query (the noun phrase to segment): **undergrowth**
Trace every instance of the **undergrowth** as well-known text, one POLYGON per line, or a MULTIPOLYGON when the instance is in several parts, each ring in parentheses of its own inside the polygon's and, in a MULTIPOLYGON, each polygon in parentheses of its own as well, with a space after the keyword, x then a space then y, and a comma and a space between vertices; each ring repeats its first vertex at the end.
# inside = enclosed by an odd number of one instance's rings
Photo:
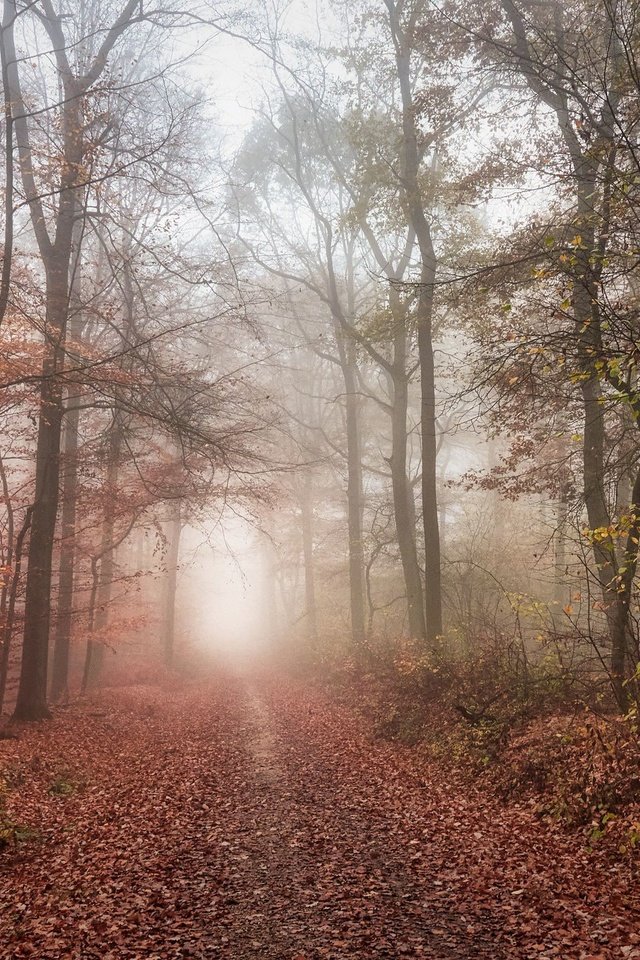
POLYGON ((562 652, 550 647, 535 659, 508 643, 479 643, 473 655, 454 656, 444 648, 426 653, 415 644, 399 643, 391 656, 381 656, 372 651, 366 664, 344 660, 330 671, 331 685, 341 698, 355 705, 369 720, 374 735, 407 744, 462 777, 490 788, 499 802, 527 805, 537 816, 564 828, 581 832, 587 845, 607 843, 618 856, 635 857, 640 851, 640 739, 635 708, 622 717, 615 709, 607 690, 607 679, 596 672, 568 670, 562 652))

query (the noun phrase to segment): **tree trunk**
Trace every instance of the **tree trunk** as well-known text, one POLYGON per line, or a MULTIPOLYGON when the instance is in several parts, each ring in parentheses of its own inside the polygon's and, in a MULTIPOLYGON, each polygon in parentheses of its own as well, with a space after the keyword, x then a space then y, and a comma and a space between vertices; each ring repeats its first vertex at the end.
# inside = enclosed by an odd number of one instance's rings
POLYGON ((363 489, 359 416, 359 398, 356 374, 355 344, 338 321, 334 326, 345 390, 346 434, 347 452, 347 504, 351 635, 356 651, 363 649, 366 635, 363 523, 363 489))
POLYGON ((67 408, 64 429, 63 464, 63 488, 61 526, 61 539, 57 610, 52 671, 51 697, 54 702, 68 695, 68 680, 70 641, 72 628, 75 566, 75 535, 78 467, 77 456, 80 412, 76 404, 67 408))
POLYGON ((556 518, 556 528, 554 534, 555 555, 554 560, 554 599, 558 609, 554 619, 557 623, 561 623, 560 616, 563 608, 568 601, 567 566, 567 548, 568 496, 566 486, 562 487, 557 507, 556 518))
POLYGON ((99 559, 96 557, 91 557, 91 573, 92 577, 88 612, 87 635, 87 646, 82 680, 81 691, 84 694, 89 686, 91 674, 93 669, 93 664, 96 646, 93 636, 95 624, 95 613, 100 571, 99 570, 99 559))
MULTIPOLYGON (((77 205, 77 181, 80 176, 83 151, 82 128, 82 103, 77 86, 67 75, 63 79, 65 94, 61 123, 64 147, 55 217, 55 232, 53 242, 47 232, 45 212, 34 176, 28 121, 29 114, 23 101, 12 30, 5 31, 1 40, 5 44, 6 73, 14 109, 14 124, 21 176, 30 211, 32 224, 45 271, 46 302, 45 355, 43 362, 39 401, 39 416, 35 474, 35 488, 25 596, 25 620, 20 681, 14 717, 18 720, 39 720, 50 716, 46 702, 53 549, 58 506, 60 441, 63 407, 59 375, 62 371, 69 303, 69 272, 71 260, 73 230, 77 205)), ((7 4, 12 14, 17 14, 15 1, 7 4)))
MULTIPOLYGON (((72 626, 76 546, 75 539, 78 463, 78 442, 80 411, 78 405, 80 395, 77 388, 67 390, 66 407, 63 426, 61 538, 52 677, 50 696, 54 702, 68 695, 68 681, 70 642, 72 626)), ((81 339, 83 321, 81 299, 81 257, 82 221, 78 220, 74 228, 74 259, 71 286, 71 313, 68 326, 68 336, 73 342, 81 339)))
POLYGON ((636 474, 632 495, 632 500, 629 510, 630 524, 626 540, 626 548, 619 576, 616 581, 616 599, 610 619, 610 630, 612 643, 611 664, 612 683, 618 704, 622 710, 628 709, 631 699, 631 683, 635 684, 634 692, 637 701, 638 689, 638 680, 627 676, 627 667, 628 661, 635 668, 640 661, 640 651, 631 634, 629 616, 633 586, 637 571, 640 534, 640 469, 636 474))
MULTIPOLYGON (((406 369, 406 335, 401 310, 397 303, 394 312, 396 319, 396 331, 394 337, 394 367, 392 377, 393 398, 391 419, 392 429, 392 450, 390 459, 395 525, 406 591, 409 632, 412 638, 425 639, 426 632, 421 574, 418 561, 415 532, 415 517, 411 502, 413 492, 407 473, 407 423, 408 389, 406 369)), ((396 296, 392 290, 392 299, 396 296)))
MULTIPOLYGON (((117 490, 122 440, 121 430, 116 411, 109 435, 105 492, 105 500, 101 541, 99 575, 95 596, 95 620, 91 616, 92 626, 91 633, 99 633, 107 627, 109 620, 109 613, 115 564, 115 553, 114 536, 117 490)), ((98 685, 103 667, 105 644, 100 638, 97 643, 91 635, 88 640, 83 689, 98 685)))
POLYGON ((266 638, 270 648, 275 649, 281 635, 277 596, 277 588, 279 572, 279 560, 273 544, 270 539, 263 537, 261 546, 262 566, 262 594, 266 624, 266 638))
POLYGON ((437 267, 429 223, 426 218, 419 180, 420 158, 411 80, 411 39, 403 31, 400 24, 398 6, 393 0, 386 0, 391 31, 395 49, 397 70, 402 102, 402 119, 403 139, 401 180, 408 219, 414 230, 420 254, 421 268, 417 315, 418 349, 421 391, 422 501, 425 550, 425 622, 427 640, 432 645, 443 632, 440 541, 437 496, 437 437, 433 332, 434 286, 437 267))
POLYGON ((3 623, 2 634, 2 645, 0 657, 0 714, 3 708, 9 668, 9 659, 15 614, 15 609, 20 579, 24 540, 30 527, 33 509, 29 507, 26 512, 22 526, 17 535, 13 551, 12 569, 8 600, 3 623))
MULTIPOLYGON (((606 426, 600 374, 596 367, 601 339, 600 318, 591 257, 596 245, 594 223, 594 200, 597 190, 597 177, 593 162, 589 157, 576 157, 575 162, 577 186, 577 226, 581 233, 581 244, 576 248, 572 300, 578 348, 578 361, 582 375, 581 388, 583 407, 583 465, 584 497, 590 530, 603 530, 609 527, 611 518, 606 492, 606 426)), ((622 710, 627 708, 627 696, 624 684, 627 649, 627 628, 621 626, 621 618, 628 622, 629 605, 622 600, 616 575, 618 567, 615 540, 609 535, 592 537, 596 574, 602 593, 611 644, 610 662, 612 685, 616 699, 622 710)))
POLYGON ((177 499, 172 502, 172 514, 169 525, 166 580, 164 596, 164 610, 162 640, 162 646, 164 661, 167 666, 172 666, 173 662, 175 645, 175 623, 177 582, 180 540, 182 528, 181 511, 181 501, 177 499))
MULTIPOLYGON (((8 58, 8 52, 13 46, 13 38, 8 43, 0 41, 0 58, 3 90, 4 122, 5 179, 4 188, 4 234, 2 270, 0 282, 0 328, 4 320, 8 306, 11 282, 14 234, 14 155, 13 132, 13 106, 8 58)), ((5 0, 3 7, 2 33, 6 36, 10 33, 12 38, 15 16, 15 6, 5 0)))
POLYGON ((432 645, 443 632, 440 535, 438 516, 437 483, 437 443, 435 401, 435 381, 431 315, 421 316, 418 328, 418 337, 421 384, 422 498, 425 551, 425 608, 427 641, 432 645))
POLYGON ((42 371, 36 462, 35 490, 25 596, 25 618, 21 673, 17 701, 14 715, 16 720, 38 720, 50 717, 46 701, 52 567, 52 560, 59 494, 59 461, 62 415, 62 388, 58 376, 62 366, 67 314, 69 257, 53 257, 47 271, 47 326, 49 333, 49 344, 42 371))
POLYGON ((301 500, 300 500, 302 523, 302 541, 305 579, 305 620, 308 640, 312 648, 317 648, 318 639, 317 614, 315 583, 315 564, 313 552, 314 545, 313 532, 313 498, 312 477, 307 470, 304 479, 301 500))

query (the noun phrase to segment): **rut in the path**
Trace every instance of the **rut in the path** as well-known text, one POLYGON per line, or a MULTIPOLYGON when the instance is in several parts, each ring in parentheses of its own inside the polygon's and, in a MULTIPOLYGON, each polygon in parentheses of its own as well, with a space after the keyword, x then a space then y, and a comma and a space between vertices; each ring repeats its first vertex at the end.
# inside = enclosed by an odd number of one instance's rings
POLYGON ((398 816, 394 807, 387 811, 377 795, 371 794, 366 762, 346 771, 335 742, 319 752, 316 737, 325 733, 313 726, 313 706, 305 708, 310 727, 302 730, 297 726, 300 716, 292 720, 269 706, 254 686, 246 692, 246 721, 243 728, 251 762, 251 774, 238 798, 245 824, 242 834, 231 841, 230 858, 234 864, 222 902, 230 911, 221 921, 227 929, 229 956, 285 958, 293 954, 307 958, 376 957, 500 958, 490 934, 460 915, 447 903, 436 904, 425 895, 425 877, 413 851, 398 845, 389 824, 398 816), (365 793, 357 790, 356 772, 364 776, 365 793))

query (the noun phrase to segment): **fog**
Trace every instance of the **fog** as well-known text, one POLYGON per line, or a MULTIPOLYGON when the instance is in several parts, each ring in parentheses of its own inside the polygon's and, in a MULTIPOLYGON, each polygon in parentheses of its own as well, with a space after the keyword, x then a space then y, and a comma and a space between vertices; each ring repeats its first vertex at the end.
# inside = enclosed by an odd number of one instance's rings
POLYGON ((2 44, 4 71, 4 255, 0 294, 2 655, 0 700, 26 718, 45 714, 48 702, 127 678, 196 669, 201 657, 278 662, 325 671, 353 662, 363 669, 406 662, 452 672, 489 659, 508 687, 529 683, 531 669, 606 678, 619 705, 636 685, 638 492, 637 297, 637 123, 636 25, 629 6, 491 3, 192 2, 180 9, 103 0, 60 0, 58 14, 9 3, 2 44))
POLYGON ((258 656, 267 651, 270 640, 265 614, 263 568, 256 542, 256 532, 246 521, 235 519, 221 526, 217 523, 205 531, 187 527, 182 534, 181 567, 178 577, 177 605, 178 609, 177 632, 184 643, 203 652, 233 661, 246 661, 250 655, 258 656))

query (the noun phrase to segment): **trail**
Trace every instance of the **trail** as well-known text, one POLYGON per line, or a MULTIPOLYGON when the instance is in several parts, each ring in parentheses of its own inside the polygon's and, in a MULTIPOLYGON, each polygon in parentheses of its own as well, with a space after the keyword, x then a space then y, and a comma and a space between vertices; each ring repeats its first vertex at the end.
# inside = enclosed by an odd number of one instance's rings
POLYGON ((0 857, 0 958, 77 958, 101 960, 197 958, 320 960, 351 958, 492 958, 603 958, 637 958, 638 901, 621 874, 606 875, 570 842, 551 833, 524 812, 483 806, 394 745, 373 742, 360 721, 313 690, 284 680, 223 677, 212 685, 175 692, 166 699, 149 690, 117 694, 90 711, 59 715, 51 725, 30 730, 19 743, 0 743, 0 762, 13 787, 8 794, 8 810, 19 802, 39 837, 0 857), (66 763, 77 785, 67 796, 51 795, 51 783, 66 763))

